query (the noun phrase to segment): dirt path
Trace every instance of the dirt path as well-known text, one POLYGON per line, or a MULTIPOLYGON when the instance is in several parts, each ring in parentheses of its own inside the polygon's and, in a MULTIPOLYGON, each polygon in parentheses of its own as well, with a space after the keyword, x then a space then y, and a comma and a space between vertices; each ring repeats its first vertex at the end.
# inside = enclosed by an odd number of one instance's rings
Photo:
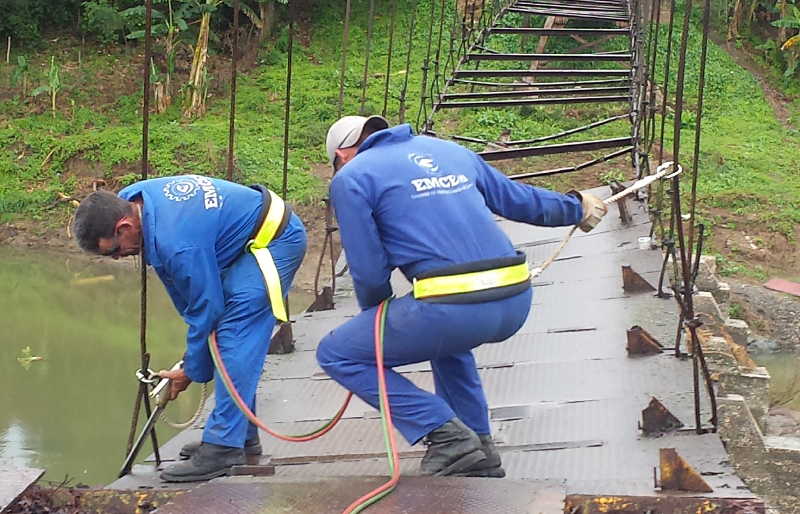
POLYGON ((768 73, 761 64, 759 64, 747 50, 737 47, 736 42, 730 41, 719 34, 712 34, 711 37, 714 42, 728 53, 736 63, 751 73, 758 82, 764 92, 765 98, 772 108, 776 116, 786 128, 797 128, 790 121, 791 117, 791 112, 787 106, 792 100, 771 84, 767 75, 768 73))

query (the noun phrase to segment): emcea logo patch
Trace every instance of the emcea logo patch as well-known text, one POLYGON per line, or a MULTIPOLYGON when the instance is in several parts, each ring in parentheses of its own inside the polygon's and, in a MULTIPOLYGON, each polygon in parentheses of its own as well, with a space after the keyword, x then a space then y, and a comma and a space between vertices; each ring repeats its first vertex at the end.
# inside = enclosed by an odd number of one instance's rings
POLYGON ((407 158, 417 166, 426 172, 430 177, 412 179, 411 183, 414 188, 416 193, 424 193, 420 195, 414 195, 413 198, 417 198, 434 194, 443 194, 460 192, 470 187, 469 180, 464 174, 458 174, 440 175, 440 169, 431 155, 425 154, 410 153, 407 158))
POLYGON ((433 175, 438 174, 439 170, 439 166, 433 160, 432 156, 426 154, 408 153, 408 159, 416 165, 421 168, 428 173, 433 175))
POLYGON ((199 191, 203 191, 205 208, 210 209, 219 207, 219 197, 215 188, 211 180, 205 177, 193 175, 189 175, 170 181, 163 187, 163 191, 166 198, 173 201, 180 202, 186 201, 194 197, 199 191))

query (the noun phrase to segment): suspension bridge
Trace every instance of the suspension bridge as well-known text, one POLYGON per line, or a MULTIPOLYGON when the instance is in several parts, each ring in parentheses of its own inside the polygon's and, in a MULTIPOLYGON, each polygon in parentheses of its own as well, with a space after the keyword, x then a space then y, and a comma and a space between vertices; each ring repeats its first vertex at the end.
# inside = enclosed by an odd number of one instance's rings
MULTIPOLYGON (((425 449, 399 444, 401 480, 393 493, 369 508, 376 512, 765 512, 764 503, 737 477, 720 437, 715 391, 699 332, 703 313, 695 312, 693 295, 703 231, 682 215, 680 180, 690 180, 689 220, 693 219, 701 131, 704 66, 698 84, 686 84, 685 74, 691 0, 683 20, 676 19, 675 0, 467 0, 433 0, 430 9, 425 58, 419 99, 407 98, 404 85, 395 121, 402 122, 415 106, 417 132, 470 145, 487 161, 522 161, 526 171, 509 175, 518 180, 582 171, 615 160, 626 162, 630 178, 643 178, 664 161, 667 105, 673 109, 672 168, 687 171, 615 203, 597 230, 574 237, 536 282, 531 316, 520 332, 502 344, 482 346, 474 352, 489 401, 493 431, 507 474, 506 479, 428 478, 412 476, 425 449), (479 128, 452 122, 452 114, 467 110, 550 109, 565 105, 581 114, 581 124, 559 132, 488 137, 479 128), (698 86, 694 154, 685 160, 681 153, 682 100, 688 87, 698 86), (558 156, 564 166, 538 166, 537 157, 558 156), (598 129, 618 126, 615 137, 597 136, 598 129), (676 84, 670 84, 670 66, 677 65, 676 84), (518 43, 518 51, 508 53, 509 41, 518 43), (656 51, 666 38, 666 56, 656 51), (570 47, 567 53, 547 49, 570 47)), ((108 488, 160 506, 157 512, 341 512, 357 497, 383 484, 387 473, 380 419, 371 407, 357 399, 348 406, 339 425, 325 437, 300 445, 262 436, 264 455, 230 476, 180 491, 158 481, 157 465, 176 459, 181 445, 201 437, 201 421, 160 447, 153 432, 154 454, 108 488)), ((282 352, 268 358, 256 410, 280 433, 305 433, 332 417, 346 392, 319 370, 313 353, 321 337, 359 311, 345 261, 332 253, 336 229, 329 211, 323 252, 318 265, 315 302, 308 311, 278 328, 271 345, 282 352)), ((498 222, 531 263, 541 263, 556 250, 568 230, 533 227, 497 218, 498 222)), ((343 111, 351 0, 344 4, 339 114, 343 111)), ((293 27, 290 23, 283 185, 286 194, 293 27)), ((423 363, 401 368, 405 376, 422 387, 433 388, 431 368, 423 363)), ((387 112, 396 9, 392 1, 383 114, 387 112)), ((371 37, 378 0, 371 0, 361 106, 365 104, 371 37)), ((229 172, 232 177, 236 60, 234 49, 229 172)), ((150 415, 146 385, 141 385, 131 435, 133 439, 140 406, 150 415)), ((397 296, 407 293, 410 285, 397 272, 391 282, 397 296)), ((703 62, 708 40, 709 2, 699 3, 704 15, 703 62)), ((591 190, 604 198, 625 186, 614 183, 591 190)), ((147 99, 145 95, 143 163, 147 162, 147 99)), ((142 335, 142 369, 147 369, 148 356, 142 335)))

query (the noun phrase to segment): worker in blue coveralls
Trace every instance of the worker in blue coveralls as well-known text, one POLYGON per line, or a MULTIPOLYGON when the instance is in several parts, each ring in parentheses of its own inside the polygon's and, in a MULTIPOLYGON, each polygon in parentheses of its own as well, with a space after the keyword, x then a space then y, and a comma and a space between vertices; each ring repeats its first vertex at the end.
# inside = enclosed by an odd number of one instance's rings
POLYGON ((514 182, 483 161, 476 153, 454 143, 414 134, 408 124, 390 128, 382 117, 346 116, 332 125, 327 136, 327 153, 336 173, 330 185, 330 194, 361 313, 324 336, 317 350, 317 361, 330 377, 374 407, 379 405, 374 346, 374 318, 378 304, 393 295, 389 274, 397 267, 413 285, 413 292, 389 303, 384 338, 384 360, 389 401, 395 426, 412 446, 423 439, 428 447, 419 467, 422 475, 504 477, 505 471, 491 437, 487 403, 472 351, 481 344, 504 341, 519 330, 529 314, 532 296, 528 266, 495 221, 493 213, 516 221, 545 226, 579 225, 585 232, 592 229, 607 212, 605 205, 591 194, 562 194, 514 182), (392 368, 430 360, 435 384, 435 395, 418 387, 392 368))
POLYGON ((215 406, 206 423, 201 442, 182 447, 181 456, 189 459, 169 467, 161 473, 162 480, 178 482, 205 480, 227 474, 232 466, 245 463, 245 455, 261 455, 261 448, 257 430, 239 410, 227 392, 214 366, 207 344, 210 333, 215 332, 223 361, 241 397, 254 411, 257 384, 263 368, 276 318, 286 320, 285 297, 306 250, 306 233, 302 222, 276 194, 261 186, 248 187, 223 180, 196 175, 186 175, 145 180, 124 188, 118 196, 104 190, 91 193, 77 208, 73 229, 79 246, 86 251, 116 259, 137 254, 143 249, 144 261, 154 268, 188 327, 187 339, 182 370, 159 372, 162 377, 171 378, 171 398, 175 397, 192 382, 207 382, 215 377, 215 406))

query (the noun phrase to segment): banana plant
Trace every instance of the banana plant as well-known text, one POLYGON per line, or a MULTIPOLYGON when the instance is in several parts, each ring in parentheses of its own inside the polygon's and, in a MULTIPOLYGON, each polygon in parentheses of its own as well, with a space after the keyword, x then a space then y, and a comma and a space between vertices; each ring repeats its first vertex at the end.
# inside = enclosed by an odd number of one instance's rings
MULTIPOLYGON (((798 48, 800 48, 800 34, 796 34, 782 43, 781 50, 789 52, 787 60, 788 64, 784 76, 788 78, 795 74, 798 66, 798 48)), ((800 30, 800 8, 796 5, 785 5, 785 10, 782 18, 772 23, 774 26, 786 29, 800 30)))
MULTIPOLYGON (((175 73, 176 54, 181 33, 188 31, 189 27, 187 21, 193 12, 193 8, 188 2, 176 0, 177 6, 173 7, 173 0, 167 0, 167 13, 165 14, 153 9, 153 21, 151 33, 154 37, 160 37, 163 42, 166 65, 165 79, 157 84, 159 89, 156 93, 156 112, 162 112, 167 109, 172 102, 172 79, 175 73)), ((127 39, 142 39, 145 35, 145 30, 136 30, 127 35, 127 39)), ((122 12, 131 15, 142 14, 142 9, 140 5, 122 12)))
POLYGON ((50 68, 48 74, 48 84, 38 87, 31 92, 31 96, 37 96, 44 92, 49 92, 51 97, 51 109, 53 118, 55 118, 56 112, 56 105, 57 95, 61 88, 60 73, 60 67, 56 64, 54 56, 51 56, 50 68))
POLYGON ((27 59, 23 56, 19 55, 17 59, 17 65, 13 71, 11 77, 11 82, 12 86, 15 86, 21 82, 21 94, 24 98, 27 94, 27 88, 30 75, 30 71, 27 59))

